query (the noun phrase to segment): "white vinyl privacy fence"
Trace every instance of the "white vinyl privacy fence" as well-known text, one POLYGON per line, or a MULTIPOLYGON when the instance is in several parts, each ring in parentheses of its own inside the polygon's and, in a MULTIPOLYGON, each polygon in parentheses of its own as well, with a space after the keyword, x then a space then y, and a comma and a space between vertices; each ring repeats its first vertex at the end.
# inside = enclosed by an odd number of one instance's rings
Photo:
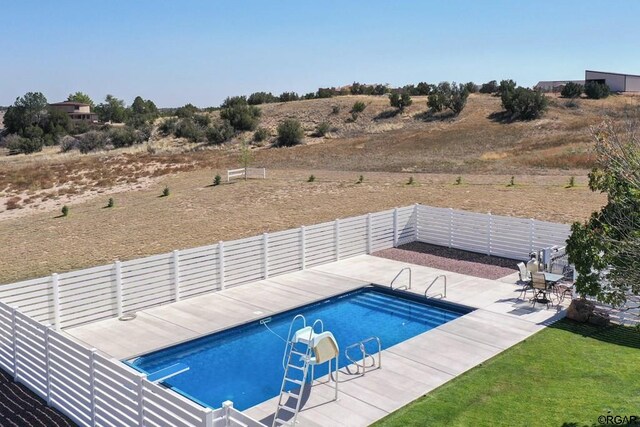
POLYGON ((80 425, 121 426, 260 426, 228 404, 216 410, 203 407, 159 385, 148 381, 146 376, 67 337, 60 329, 108 318, 243 284, 417 241, 516 259, 526 259, 529 252, 540 248, 564 244, 569 232, 568 225, 415 205, 227 242, 96 267, 0 286, 0 367, 80 425))

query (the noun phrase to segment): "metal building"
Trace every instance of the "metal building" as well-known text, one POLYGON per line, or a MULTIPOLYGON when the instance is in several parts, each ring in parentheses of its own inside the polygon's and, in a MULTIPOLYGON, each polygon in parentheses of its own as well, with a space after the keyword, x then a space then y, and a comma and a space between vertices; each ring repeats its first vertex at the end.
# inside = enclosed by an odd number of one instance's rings
POLYGON ((612 92, 640 92, 640 76, 636 75, 606 72, 587 70, 585 72, 585 82, 595 81, 601 83, 607 84, 612 92))

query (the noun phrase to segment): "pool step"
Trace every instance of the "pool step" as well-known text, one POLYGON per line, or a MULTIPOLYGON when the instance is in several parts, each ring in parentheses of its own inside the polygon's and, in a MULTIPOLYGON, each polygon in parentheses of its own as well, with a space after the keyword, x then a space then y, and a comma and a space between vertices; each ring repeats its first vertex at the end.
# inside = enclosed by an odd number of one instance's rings
POLYGON ((407 306, 392 304, 383 301, 379 301, 363 298, 361 299, 354 299, 353 303, 372 310, 385 312, 397 316, 401 316, 413 321, 423 321, 431 324, 438 325, 445 323, 460 316, 449 312, 435 311, 429 308, 424 308, 413 306, 407 306))
POLYGON ((459 317, 460 314, 452 311, 430 305, 413 302, 395 298, 391 299, 382 295, 376 295, 372 293, 359 296, 353 300, 375 303, 387 307, 410 309, 409 310, 432 313, 436 312, 440 315, 453 318, 459 317))

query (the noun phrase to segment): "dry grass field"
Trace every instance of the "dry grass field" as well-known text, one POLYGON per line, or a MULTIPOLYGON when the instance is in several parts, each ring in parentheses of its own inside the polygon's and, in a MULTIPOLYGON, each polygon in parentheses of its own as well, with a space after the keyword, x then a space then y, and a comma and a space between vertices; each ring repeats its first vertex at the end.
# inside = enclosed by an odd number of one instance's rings
POLYGON ((408 173, 364 173, 364 183, 356 184, 360 172, 270 170, 267 180, 240 181, 215 187, 210 186, 213 170, 202 170, 168 175, 144 189, 112 194, 116 204, 114 208, 104 208, 108 197, 102 196, 71 205, 69 217, 58 217, 58 211, 32 214, 28 216, 0 221, 0 245, 6 249, 0 261, 0 283, 111 262, 116 259, 127 259, 273 231, 416 203, 565 222, 583 219, 606 200, 600 195, 587 190, 585 177, 579 177, 575 188, 565 188, 568 176, 516 176, 516 186, 507 187, 510 175, 467 175, 461 185, 454 185, 455 175, 414 174, 415 185, 407 185, 408 173), (159 197, 165 184, 171 188, 170 197, 159 197), (317 178, 315 182, 305 182, 312 172, 317 178))
POLYGON ((537 121, 506 123, 499 121, 500 100, 494 96, 472 94, 464 111, 456 118, 426 114, 426 97, 414 97, 414 104, 401 114, 394 114, 386 97, 356 96, 263 105, 261 123, 275 135, 276 125, 287 116, 300 119, 307 134, 304 145, 288 148, 254 147, 252 164, 269 169, 269 179, 210 187, 214 175, 238 166, 238 140, 252 136, 248 132, 222 147, 205 147, 173 138, 161 138, 156 134, 148 144, 127 149, 81 155, 77 152, 59 154, 54 146, 32 156, 0 157, 0 244, 7 249, 0 260, 0 283, 151 254, 302 225, 419 202, 433 205, 566 222, 584 219, 605 201, 602 195, 591 193, 586 186, 586 173, 592 165, 590 127, 608 117, 621 118, 638 112, 640 96, 613 96, 604 100, 579 100, 576 107, 568 106, 566 99, 552 98, 548 113, 537 121), (312 136, 317 123, 328 121, 333 129, 324 139, 312 136), (350 108, 357 99, 368 105, 355 121, 351 120, 350 108), (56 218, 63 204, 71 206, 70 217, 56 218), (171 188, 171 197, 158 198, 166 184, 171 188), (116 208, 105 209, 108 197, 115 197, 116 208), (565 189, 571 175, 576 177, 578 186, 565 189), (318 178, 313 184, 305 181, 312 173, 318 178), (355 184, 359 174, 365 175, 364 184, 355 184), (409 176, 414 176, 417 185, 406 185, 409 176), (516 186, 505 186, 514 174, 516 186), (458 176, 462 177, 463 185, 452 185, 458 176))

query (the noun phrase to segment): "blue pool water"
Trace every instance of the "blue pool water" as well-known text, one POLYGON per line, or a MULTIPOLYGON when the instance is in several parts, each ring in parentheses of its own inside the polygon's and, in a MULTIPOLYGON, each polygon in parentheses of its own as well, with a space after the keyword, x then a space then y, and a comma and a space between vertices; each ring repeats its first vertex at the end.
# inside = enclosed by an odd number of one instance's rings
MULTIPOLYGON (((296 314, 303 314, 310 325, 316 318, 324 322, 324 329, 333 333, 340 348, 339 367, 350 364, 343 353, 347 346, 372 336, 380 337, 383 348, 387 348, 445 323, 471 311, 465 307, 437 302, 427 302, 424 298, 405 295, 375 287, 367 287, 362 289, 335 297, 274 316, 268 324, 271 331, 257 321, 146 355, 135 360, 130 364, 143 372, 150 373, 177 363, 186 364, 190 369, 186 372, 169 379, 164 384, 215 409, 225 400, 232 400, 236 409, 243 410, 278 395, 283 375, 282 359, 285 343, 277 335, 286 338, 291 321, 296 314)), ((328 373, 327 364, 316 367, 316 379, 328 373)), ((375 343, 371 343, 368 351, 373 352, 375 343)))

